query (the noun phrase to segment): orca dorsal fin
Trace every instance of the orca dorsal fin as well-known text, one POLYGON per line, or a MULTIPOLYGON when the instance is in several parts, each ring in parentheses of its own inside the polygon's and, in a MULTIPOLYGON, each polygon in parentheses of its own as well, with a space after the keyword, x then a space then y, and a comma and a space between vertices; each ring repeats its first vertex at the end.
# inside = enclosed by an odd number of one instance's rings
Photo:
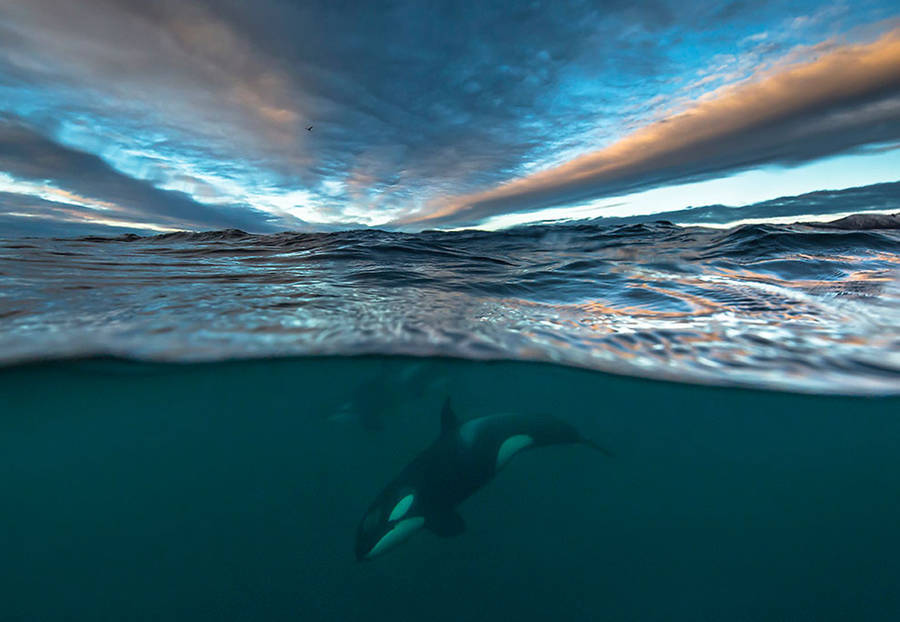
POLYGON ((451 405, 449 396, 445 401, 441 413, 441 433, 442 435, 454 429, 458 426, 458 419, 451 405))

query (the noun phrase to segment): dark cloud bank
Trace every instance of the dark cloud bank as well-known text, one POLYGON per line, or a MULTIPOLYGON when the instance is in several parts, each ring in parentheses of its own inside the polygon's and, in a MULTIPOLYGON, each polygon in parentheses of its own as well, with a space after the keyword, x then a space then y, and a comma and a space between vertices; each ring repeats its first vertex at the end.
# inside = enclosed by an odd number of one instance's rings
MULTIPOLYGON (((840 190, 825 190, 794 196, 782 197, 741 207, 718 205, 704 206, 640 216, 596 218, 568 222, 614 226, 666 221, 683 225, 724 225, 747 219, 797 218, 798 222, 815 215, 841 214, 851 212, 871 212, 900 211, 900 181, 840 190)), ((848 221, 847 226, 852 225, 853 221, 848 221)), ((864 225, 862 218, 858 223, 864 225)))
MULTIPOLYGON (((0 216, 11 212, 28 213, 35 218, 33 225, 25 228, 32 229, 42 220, 49 221, 62 216, 69 220, 97 218, 149 223, 184 229, 203 228, 242 228, 259 232, 279 230, 271 215, 243 206, 218 206, 199 203, 183 193, 158 189, 148 182, 135 179, 118 172, 97 156, 65 147, 8 117, 0 116, 0 170, 17 179, 39 184, 51 182, 53 186, 84 198, 110 204, 109 210, 99 210, 37 198, 33 196, 8 193, 0 193, 0 216)), ((129 230, 142 230, 134 227, 125 227, 129 230)), ((6 216, 8 222, 14 218, 6 216)))
MULTIPOLYGON (((819 191, 796 196, 783 197, 742 207, 719 205, 705 206, 641 216, 598 218, 566 222, 567 225, 588 224, 602 226, 617 226, 665 221, 687 226, 724 225, 747 219, 796 218, 798 223, 814 215, 840 214, 851 212, 898 212, 892 216, 888 215, 843 218, 837 221, 837 226, 850 229, 885 228, 900 228, 900 181, 835 191, 819 191)), ((153 231, 132 227, 115 228, 87 223, 73 223, 56 221, 53 210, 61 207, 50 202, 44 202, 41 218, 20 218, 3 215, 4 207, 13 205, 17 195, 0 194, 0 229, 6 237, 76 237, 90 235, 114 235, 128 233, 143 235, 155 235, 153 231)), ((535 223, 521 227, 538 226, 551 223, 535 223)), ((828 226, 825 222, 815 226, 828 226)))

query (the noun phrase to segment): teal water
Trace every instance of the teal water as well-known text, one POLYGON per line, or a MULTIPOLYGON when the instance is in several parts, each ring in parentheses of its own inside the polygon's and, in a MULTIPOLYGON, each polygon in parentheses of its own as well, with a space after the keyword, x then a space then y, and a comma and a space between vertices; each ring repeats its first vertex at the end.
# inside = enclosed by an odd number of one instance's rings
POLYGON ((496 362, 390 357, 322 357, 191 364, 152 364, 98 358, 0 368, 0 551, 0 620, 63 620, 897 620, 900 613, 900 397, 842 397, 713 387, 630 378, 533 362, 496 362), (545 412, 561 417, 616 454, 610 459, 580 447, 562 446, 525 452, 460 508, 469 530, 454 540, 424 532, 373 562, 357 563, 352 552, 355 527, 375 493, 437 434, 440 404, 449 394, 463 419, 498 412, 545 412))

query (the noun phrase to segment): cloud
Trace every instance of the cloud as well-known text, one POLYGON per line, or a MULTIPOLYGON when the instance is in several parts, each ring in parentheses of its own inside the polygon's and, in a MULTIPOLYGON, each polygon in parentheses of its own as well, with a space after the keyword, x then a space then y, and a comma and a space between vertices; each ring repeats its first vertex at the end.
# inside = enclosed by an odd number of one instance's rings
POLYGON ((773 164, 790 165, 846 151, 869 144, 900 139, 900 28, 869 44, 834 47, 815 60, 781 68, 747 82, 717 90, 683 112, 644 127, 605 148, 579 157, 566 163, 478 193, 454 197, 428 206, 419 214, 401 221, 397 224, 473 223, 497 214, 528 211, 652 188, 671 183, 693 182, 760 165, 773 164))
POLYGON ((746 220, 768 221, 793 218, 801 220, 815 216, 864 212, 900 212, 900 181, 839 190, 823 190, 795 196, 788 196, 739 207, 720 205, 710 205, 637 216, 615 217, 602 217, 585 220, 570 221, 570 224, 589 223, 604 225, 629 225, 663 220, 683 225, 726 225, 746 220))
POLYGON ((143 226, 138 223, 124 223, 97 218, 97 212, 69 204, 50 201, 38 197, 0 191, 0 230, 3 238, 24 237, 67 237, 93 235, 114 235, 122 233, 147 234, 151 235, 161 233, 159 228, 143 226))
POLYGON ((33 87, 50 86, 69 91, 70 104, 85 99, 88 107, 117 108, 119 113, 152 113, 165 129, 215 136, 223 121, 233 129, 231 139, 251 138, 262 132, 266 140, 276 139, 298 122, 301 112, 288 76, 278 64, 257 52, 254 43, 241 36, 234 28, 197 2, 147 2, 84 0, 76 4, 42 0, 32 0, 27 3, 6 3, 0 8, 3 58, 8 73, 33 87))
POLYGON ((270 215, 244 206, 223 206, 198 203, 183 193, 158 189, 149 183, 126 176, 111 167, 99 157, 62 146, 13 119, 0 117, 0 169, 5 193, 0 203, 0 214, 24 213, 37 218, 55 218, 74 221, 93 219, 143 229, 149 224, 161 229, 238 228, 261 233, 287 228, 270 215))
POLYGON ((887 0, 860 0, 852 8, 794 24, 793 17, 822 13, 822 2, 769 0, 712 5, 671 0, 587 2, 583 0, 471 3, 454 1, 284 2, 277 0, 107 0, 0 2, 0 109, 63 148, 97 156, 115 173, 198 204, 245 207, 255 223, 261 210, 286 226, 389 225, 448 206, 446 197, 467 196, 563 162, 615 140, 714 87, 740 79, 807 41, 823 41, 884 17, 887 0))
POLYGON ((122 172, 158 185, 231 202, 252 202, 252 194, 282 195, 302 188, 309 198, 289 212, 306 219, 383 224, 438 198, 494 184, 527 167, 616 131, 623 100, 645 101, 673 67, 664 35, 680 23, 704 25, 721 19, 695 7, 678 9, 660 0, 639 4, 618 0, 597 5, 576 0, 548 3, 499 2, 472 4, 453 2, 292 3, 185 0, 83 0, 77 3, 35 0, 0 4, 0 107, 27 119, 31 126, 69 146, 95 153, 122 172), (597 127, 601 111, 608 123, 597 127))

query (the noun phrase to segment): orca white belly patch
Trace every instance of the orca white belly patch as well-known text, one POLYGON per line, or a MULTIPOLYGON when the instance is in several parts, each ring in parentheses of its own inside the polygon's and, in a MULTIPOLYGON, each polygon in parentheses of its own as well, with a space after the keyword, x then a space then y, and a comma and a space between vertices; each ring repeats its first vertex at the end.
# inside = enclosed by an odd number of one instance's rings
POLYGON ((509 437, 501 444, 497 454, 495 470, 502 468, 515 454, 533 444, 534 440, 530 435, 520 434, 509 437))

